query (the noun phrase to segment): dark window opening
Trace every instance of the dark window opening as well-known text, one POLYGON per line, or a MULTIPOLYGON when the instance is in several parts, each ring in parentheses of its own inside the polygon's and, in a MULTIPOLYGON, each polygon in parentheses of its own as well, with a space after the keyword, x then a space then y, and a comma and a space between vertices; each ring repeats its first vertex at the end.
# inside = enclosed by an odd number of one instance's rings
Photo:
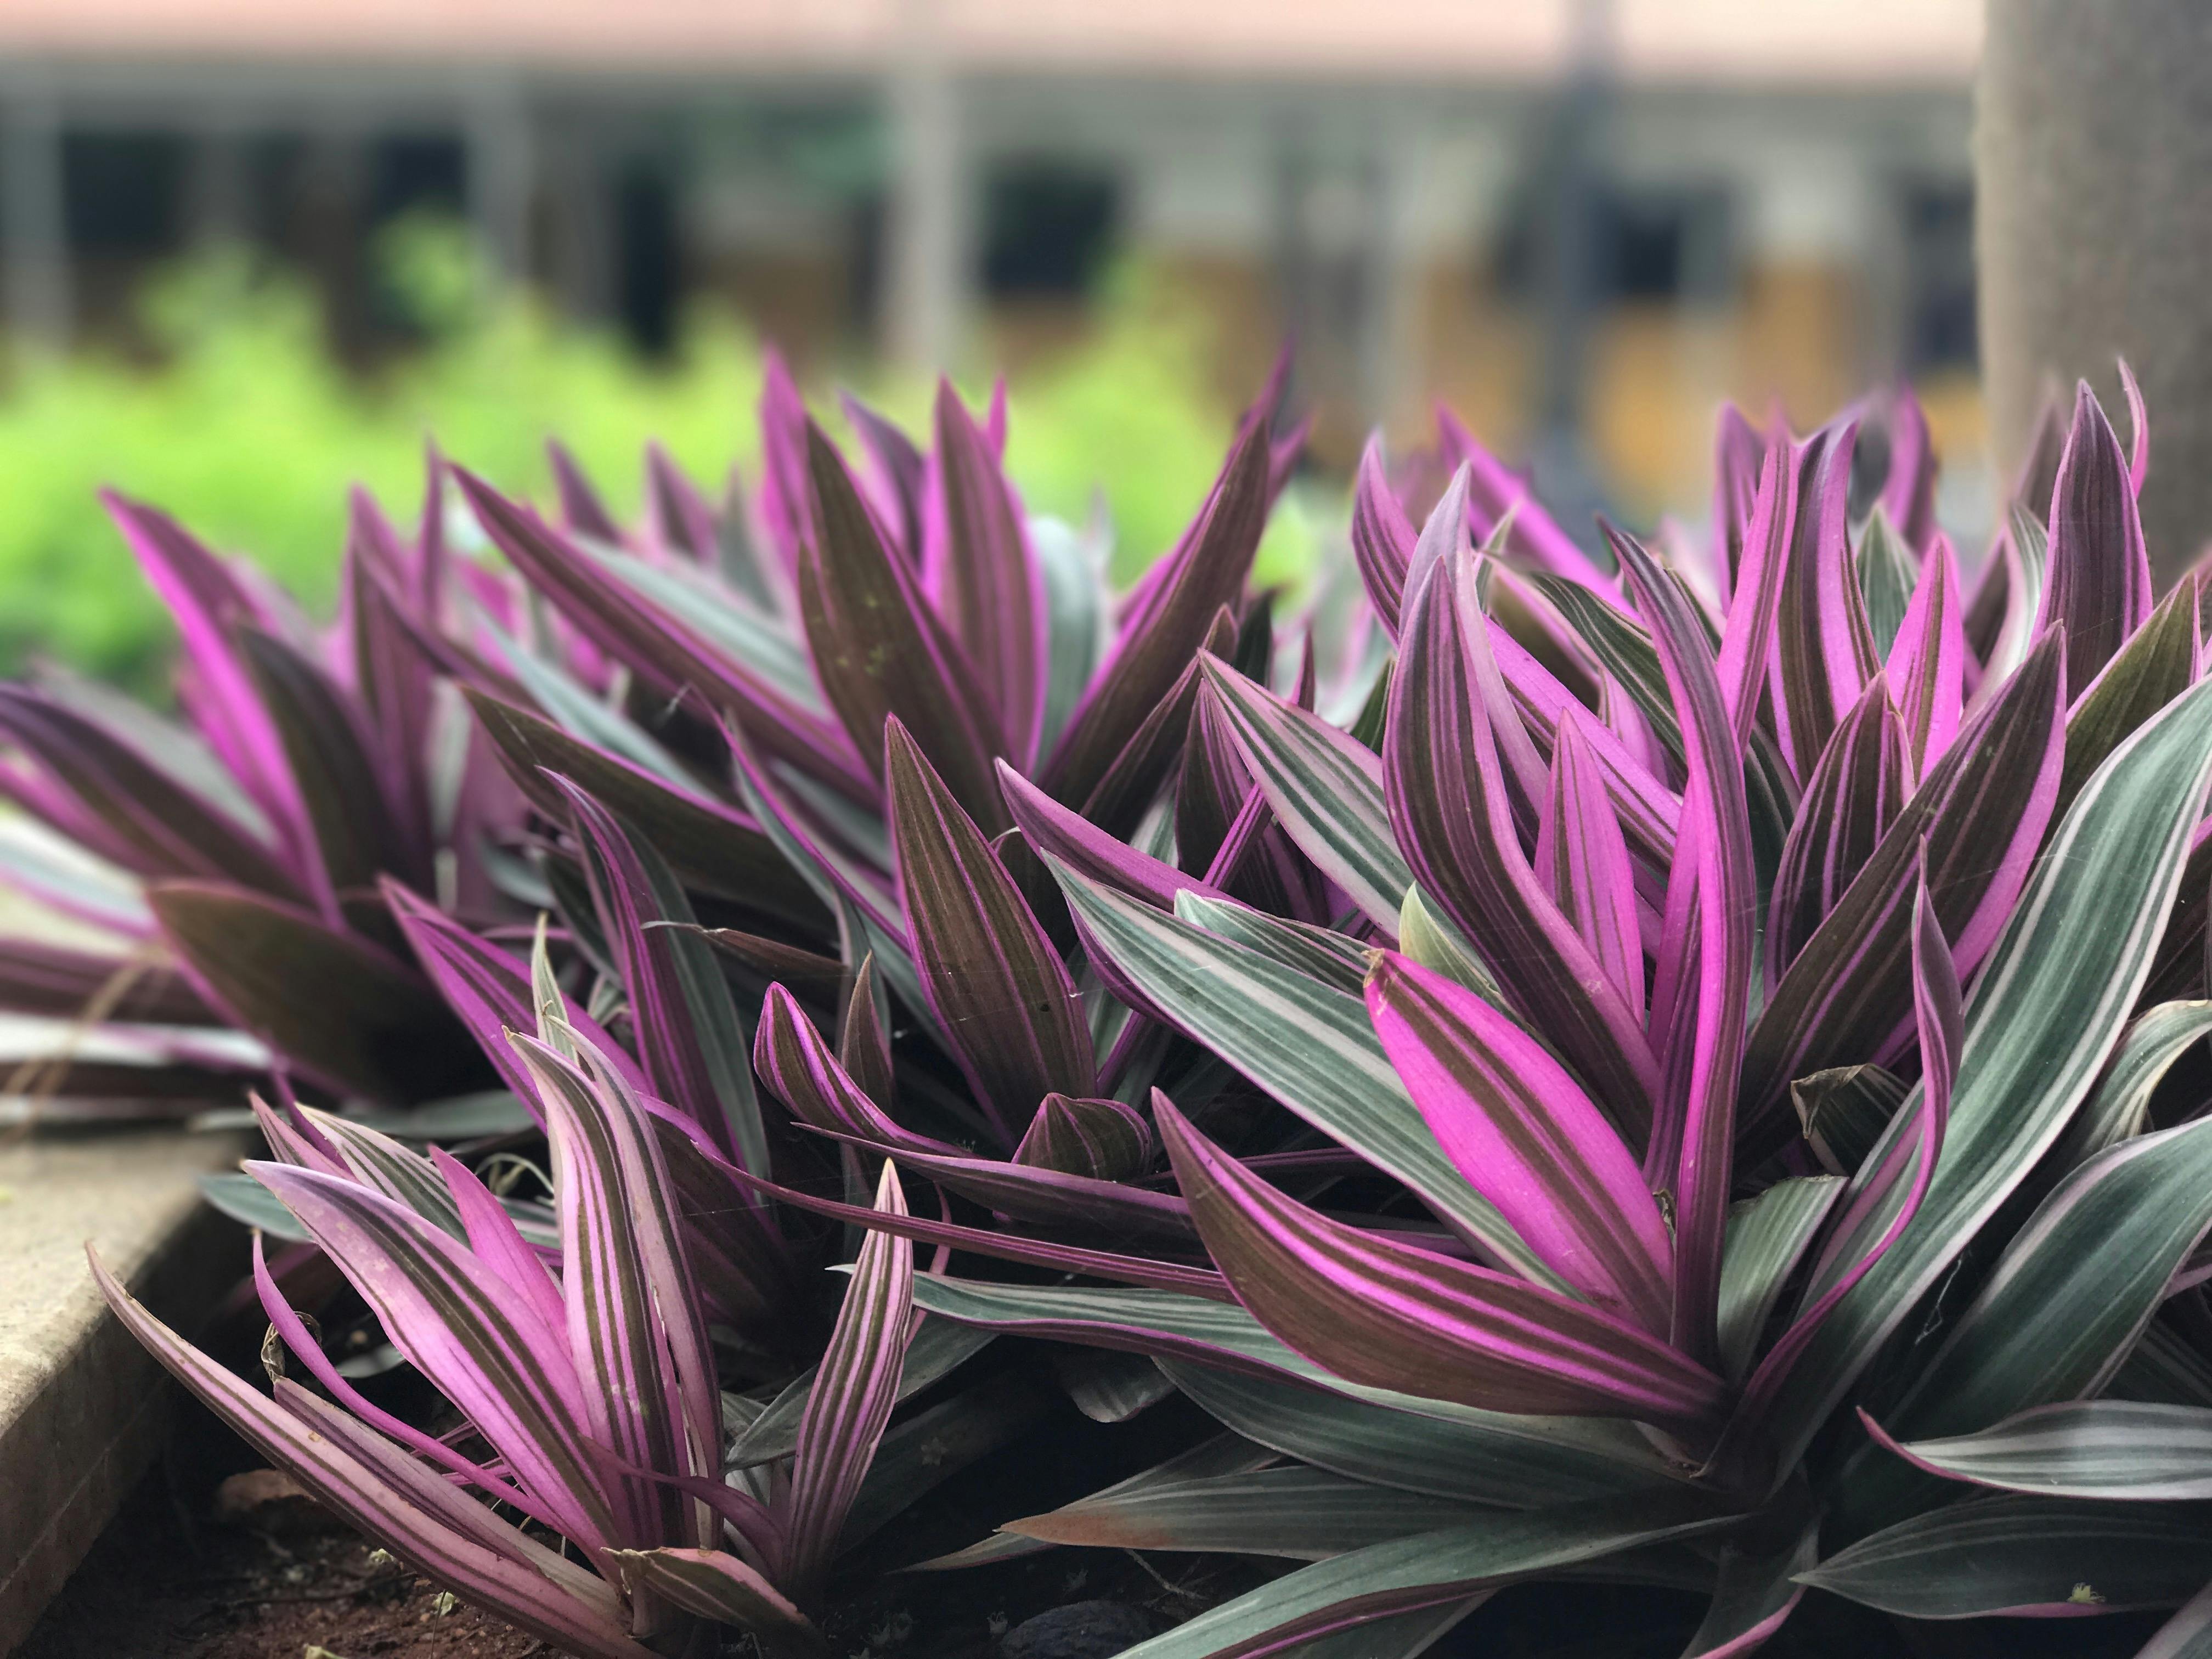
POLYGON ((64 171, 67 234, 71 246, 93 255, 131 256, 167 252, 179 244, 185 152, 182 140, 170 134, 72 133, 64 138, 64 171))
POLYGON ((983 286, 991 295, 1079 295, 1090 287, 1111 251, 1119 210, 1119 188, 1113 177, 1098 170, 1056 163, 1020 162, 997 167, 985 179, 983 286))
POLYGON ((1911 185, 1904 190, 1903 216, 1909 289, 1905 345, 1908 373, 1938 368, 1972 368, 1978 362, 1973 249, 1973 207, 1971 185, 1962 182, 1911 185))
POLYGON ((1600 279, 1595 287, 1605 297, 1628 301, 1698 300, 1715 296, 1724 285, 1724 261, 1728 233, 1729 200, 1724 190, 1709 187, 1671 190, 1604 191, 1597 198, 1593 253, 1600 279))
POLYGON ((424 210, 458 216, 465 209, 465 156, 459 140, 451 136, 410 136, 381 138, 374 147, 368 183, 368 212, 371 224, 380 225, 414 210, 424 210))
MULTIPOLYGON (((1600 185, 1587 196, 1582 236, 1565 238, 1588 261, 1583 292, 1595 302, 1707 301, 1723 296, 1729 286, 1732 216, 1729 192, 1717 185, 1662 189, 1600 185)), ((1559 255, 1553 243, 1569 228, 1550 222, 1558 206, 1547 191, 1528 187, 1510 204, 1492 260, 1500 291, 1522 300, 1534 299, 1551 279, 1550 264, 1559 255)))
POLYGON ((675 191, 670 179, 657 170, 636 167, 620 175, 616 191, 617 309, 627 332, 640 350, 657 355, 668 351, 674 343, 679 276, 679 255, 675 191))

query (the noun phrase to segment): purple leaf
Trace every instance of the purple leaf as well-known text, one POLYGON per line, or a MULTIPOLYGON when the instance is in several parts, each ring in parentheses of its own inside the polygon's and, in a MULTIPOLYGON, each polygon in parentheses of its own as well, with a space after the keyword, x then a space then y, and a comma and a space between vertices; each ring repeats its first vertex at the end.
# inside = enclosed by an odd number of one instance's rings
POLYGON ((1644 1000, 1644 955, 1632 866, 1584 730, 1588 717, 1572 709, 1563 712, 1553 751, 1551 777, 1536 843, 1533 866, 1554 902, 1589 947, 1630 1009, 1642 1008, 1644 1000))
POLYGON ((1733 403, 1724 404, 1718 416, 1715 458, 1715 492, 1712 514, 1716 591, 1725 604, 1735 591, 1767 451, 1765 441, 1733 403))
POLYGON ((764 355, 764 380, 757 411, 762 440, 762 476, 757 498, 763 526, 787 580, 797 569, 801 546, 817 539, 807 456, 809 420, 805 407, 780 353, 771 348, 764 355))
POLYGON ((1234 1300, 1220 1275, 1210 1269, 1166 1262, 915 1217, 895 1216, 790 1189, 732 1170, 730 1178, 744 1187, 794 1207, 847 1224, 892 1232, 917 1243, 1127 1284, 1183 1293, 1225 1304, 1234 1300))
POLYGON ((1234 617, 1226 605, 1218 610, 1193 659, 1187 663, 1158 704, 1146 714, 1082 803, 1082 815, 1105 834, 1133 837, 1150 806, 1181 762, 1202 682, 1198 663, 1208 656, 1218 656, 1231 648, 1237 635, 1234 617))
POLYGON ((945 558, 936 570, 938 604, 950 629, 965 649, 996 709, 1013 762, 1024 771, 1035 763, 1047 686, 1048 621, 1038 569, 1024 528, 1020 507, 988 443, 947 380, 940 380, 935 406, 935 471, 942 496, 947 538, 945 558))
POLYGON ((2067 635, 2067 684, 2085 689, 2151 614, 2154 591, 2145 540, 2127 457, 2088 384, 2078 381, 2072 421, 2059 461, 2048 515, 2049 538, 2042 601, 2036 614, 2036 630, 2063 622, 2067 635))
POLYGON ((1530 560, 1542 568, 1589 587, 1618 604, 1608 581, 1589 556, 1536 500, 1527 480, 1502 464, 1456 416, 1439 405, 1437 413, 1440 447, 1447 463, 1468 469, 1468 506, 1471 529, 1478 538, 1488 540, 1500 521, 1511 514, 1511 527, 1505 551, 1530 560))
POLYGON ((1769 991, 1798 951, 1834 908, 1903 807, 1910 778, 1906 731, 1890 701, 1887 677, 1878 672, 1855 708, 1833 735, 1808 781, 1776 875, 1765 940, 1765 969, 1769 991))
POLYGON ((220 1019, 183 975, 158 963, 21 937, 10 937, 0 943, 0 1010, 60 1018, 196 1025, 218 1024, 220 1019))
POLYGON ((1384 756, 1387 800, 1398 841, 1425 893, 1434 897, 1493 965, 1517 1006, 1544 1030, 1620 1127, 1637 1142, 1647 1134, 1660 1082, 1658 1066, 1644 1036, 1641 1012, 1626 1003, 1589 947, 1547 895, 1522 852, 1489 714, 1479 699, 1473 656, 1490 651, 1487 632, 1464 633, 1455 591, 1463 570, 1439 562, 1412 593, 1405 616, 1399 667, 1394 678, 1384 756))
POLYGON ((893 718, 885 727, 885 757, 900 890, 924 991, 981 1104, 1010 1145, 1048 1092, 1088 1096, 1096 1092, 1096 1059, 1080 1000, 1061 963, 1006 871, 900 723, 893 718))
POLYGON ((33 757, 43 775, 20 796, 21 805, 50 821, 62 833, 141 875, 220 878, 286 898, 302 899, 309 890, 270 848, 216 803, 204 799, 118 733, 40 691, 19 685, 0 685, 0 734, 33 757))
POLYGON ((517 1485, 564 1534, 588 1551, 622 1540, 567 1335, 539 1321, 495 1273, 440 1230, 392 1201, 335 1177, 280 1164, 264 1164, 251 1171, 283 1202, 361 1292, 399 1351, 468 1418, 507 1466, 517 1485))
POLYGON ((1247 1309, 1289 1346, 1349 1381, 1508 1413, 1630 1417, 1699 1435, 1708 1431, 1724 1393, 1720 1380, 1680 1352, 1630 1324, 1552 1291, 1376 1237, 1331 1220, 1267 1185, 1200 1135, 1162 1096, 1154 1096, 1155 1117, 1208 1249, 1247 1309))
POLYGON ((646 453, 646 496, 648 524, 653 544, 664 553, 676 553, 695 562, 714 566, 720 557, 720 537, 712 507, 659 442, 648 443, 646 453))
POLYGON ((1350 535, 1352 550, 1370 604, 1386 630, 1395 638, 1405 586, 1418 533, 1390 484, 1382 461, 1380 432, 1370 438, 1360 459, 1355 482, 1350 535))
MULTIPOLYGON (((528 1074, 514 1055, 504 1034, 510 1030, 535 1030, 538 1022, 528 965, 467 929, 399 884, 386 882, 383 894, 413 954, 453 1014, 477 1043, 506 1085, 528 1105, 536 1098, 528 1074)), ((643 1076, 623 1050, 585 1012, 564 999, 563 1018, 623 1073, 633 1087, 643 1087, 643 1076)))
POLYGON ((602 562, 556 532, 530 510, 510 501, 465 469, 454 467, 464 495, 494 544, 538 592, 599 649, 629 665, 641 683, 665 698, 698 698, 741 721, 758 745, 859 801, 873 798, 875 781, 836 727, 714 644, 679 617, 655 604, 602 562))
MULTIPOLYGON (((1829 1314, 1881 1258, 1917 1215, 1941 1156, 1964 1036, 1963 999, 1954 963, 1929 896, 1925 844, 1915 873, 1911 921, 1912 1000, 1923 1066, 1917 1118, 1920 1133, 1910 1187, 1887 1227, 1855 1264, 1798 1316, 1752 1375, 1739 1407, 1738 1423, 1754 1430, 1771 1407, 1776 1395, 1829 1314)), ((1892 1139, 1887 1164, 1862 1182, 1829 1237, 1844 1241, 1892 1197, 1916 1149, 1902 1136, 1892 1139)))
POLYGON ((1195 521, 1176 550, 1155 568, 1138 605, 1127 615, 1106 658, 1037 778, 1042 787, 1065 804, 1086 803, 1147 720, 1173 692, 1214 626, 1216 613, 1241 594, 1259 544, 1268 507, 1268 456, 1264 430, 1256 428, 1240 439, 1195 521))
POLYGON ((769 1153, 745 1057, 747 1045, 730 993, 711 945, 689 929, 696 920, 681 884, 654 848, 570 781, 556 776, 583 854, 582 863, 600 925, 629 997, 637 1047, 651 1092, 698 1124, 721 1153, 750 1170, 766 1170, 769 1153))
POLYGON ((725 1551, 659 1547, 643 1551, 617 1550, 609 1553, 634 1594, 650 1593, 692 1614, 744 1630, 760 1639, 765 1650, 801 1659, 822 1659, 830 1650, 817 1629, 783 1594, 752 1567, 725 1551))
POLYGON ((1879 502, 1910 549, 1924 556, 1935 534, 1935 490, 1936 464, 1924 411, 1910 386, 1899 385, 1890 403, 1887 424, 1889 467, 1879 502))
POLYGON ((483 1073, 473 1045, 428 983, 386 952, 354 934, 337 932, 307 913, 271 899, 217 884, 159 883, 148 890, 148 901, 180 968, 207 1002, 321 1084, 394 1104, 463 1092, 480 1083, 483 1073))
POLYGON ((572 453, 556 439, 549 439, 546 445, 547 458, 553 477, 563 526, 569 533, 591 538, 610 545, 620 545, 625 539, 572 453))
POLYGON ((339 902, 361 897, 383 872, 392 873, 421 888, 432 884, 428 818, 403 824, 391 811, 389 769, 380 763, 378 744, 362 707, 343 693, 317 663, 272 635, 240 626, 233 638, 282 744, 328 885, 339 902))
POLYGON ((896 1122, 857 1085, 799 1007, 787 989, 780 984, 770 986, 763 1000, 753 1048, 753 1062, 763 1083, 803 1121, 817 1128, 853 1137, 882 1146, 965 1156, 964 1148, 908 1131, 896 1122))
POLYGON ((817 933, 829 922, 824 908, 754 820, 704 793, 684 791, 538 717, 471 687, 463 691, 507 775, 541 812, 556 819, 567 816, 567 799, 549 775, 565 775, 634 824, 684 877, 688 886, 817 933))
POLYGON ((990 767, 993 757, 1005 750, 1000 726, 965 653, 930 608, 913 568, 891 557, 841 457, 817 427, 807 431, 809 467, 822 535, 802 550, 799 588, 805 628, 824 696, 836 709, 860 753, 873 761, 883 746, 885 721, 895 715, 908 728, 969 816, 995 835, 1008 825, 990 767))
POLYGON ((1137 1109, 1112 1099, 1075 1099, 1056 1092, 1046 1096, 1012 1156, 1014 1164, 1108 1182, 1127 1181, 1142 1174, 1151 1160, 1154 1145, 1150 1125, 1137 1109))
POLYGON ((1717 672, 1740 748, 1748 744, 1769 680, 1774 637, 1784 578, 1789 569, 1792 530, 1800 505, 1799 473, 1785 445, 1770 447, 1756 470, 1741 536, 1731 547, 1738 563, 1734 572, 1734 593, 1717 656, 1717 672))
POLYGON ((333 908, 328 890, 313 887, 320 872, 310 828, 281 743, 233 642, 233 629, 242 624, 263 624, 270 620, 232 571, 167 514, 106 490, 101 499, 179 628, 188 672, 183 699, 217 755, 270 821, 284 866, 311 885, 310 896, 327 915, 333 908))
POLYGON ((101 1293, 126 1328, 202 1401, 276 1464, 294 1473, 324 1505, 427 1576, 554 1644, 588 1659, 651 1659, 650 1651, 628 1638, 621 1607, 610 1587, 515 1528, 296 1384, 280 1381, 275 1404, 197 1351, 145 1311, 94 1255, 91 1269, 101 1293))
POLYGON ((1850 477, 1857 422, 1848 418, 1826 427, 1795 449, 1796 502, 1777 614, 1771 690, 1781 744, 1797 776, 1808 776, 1838 723, 1856 703, 1879 663, 1849 542, 1847 517, 1850 477))
POLYGON ((1955 739, 1961 717, 1971 659, 1965 628, 1966 600, 1955 554, 1948 537, 1936 534, 1923 559, 1921 578, 1909 603, 1887 667, 1903 720, 1914 776, 1925 776, 1955 739))
POLYGON ((1745 1053, 1741 1097, 1747 1156, 1759 1148, 1779 1146, 1790 1132, 1785 1102, 1790 1081, 1837 1065, 1892 1060, 1906 1047, 1911 1030, 1909 970, 1912 872, 1922 841, 1927 842, 1928 883, 1960 974, 1970 977, 2009 920, 2051 820, 2063 755, 2064 653, 2063 631, 2053 631, 1932 769, 1830 915, 1802 948, 1760 1014, 1745 1053))
POLYGON ((918 1151, 909 1146, 882 1148, 902 1164, 923 1174, 939 1185, 1025 1224, 1066 1231, 1087 1232, 1124 1243, 1144 1239, 1188 1250, 1192 1230, 1188 1207, 1176 1197, 1085 1175, 972 1156, 952 1157, 918 1151))
POLYGON ((999 781, 1016 823, 1033 852, 1056 859, 1086 877, 1165 910, 1172 910, 1176 892, 1191 890, 1208 897, 1226 897, 1217 889, 1101 831, 1086 818, 1060 804, 1002 761, 999 766, 999 781))
POLYGON ((921 568, 923 562, 925 499, 928 485, 929 464, 908 435, 894 422, 849 392, 840 392, 840 403, 848 421, 872 462, 881 495, 896 509, 898 547, 910 564, 921 568))
POLYGON ((1675 1227, 1674 1339, 1689 1354, 1717 1358, 1717 1314, 1720 1267, 1730 1193, 1738 1078, 1742 1061, 1757 900, 1741 754, 1704 633, 1686 595, 1634 540, 1607 526, 1607 537, 1639 609, 1649 622, 1681 726, 1688 777, 1675 871, 1670 884, 1668 921, 1676 918, 1676 889, 1687 886, 1695 919, 1695 957, 1662 957, 1662 989, 1654 1006, 1694 1010, 1685 1043, 1670 1042, 1666 1054, 1666 1091, 1647 1157, 1647 1172, 1674 1175, 1675 1227), (1670 969, 1677 976, 1674 1003, 1662 988, 1670 969))
MULTIPOLYGON (((587 1044, 570 1035, 580 1063, 575 1066, 534 1038, 515 1034, 513 1043, 534 1081, 547 1127, 560 1226, 568 1344, 580 1375, 586 1418, 594 1439, 622 1465, 658 1473, 703 1477, 720 1473, 720 1407, 713 1359, 687 1255, 678 1201, 652 1120, 629 1086, 587 1044)), ((674 1490, 631 1475, 610 1496, 628 1507, 621 1540, 709 1542, 714 1533, 674 1490)))
MULTIPOLYGON (((788 1577, 802 1600, 817 1591, 825 1578, 846 1517, 857 1498, 894 1404, 913 1327, 913 1246, 908 1240, 872 1231, 862 1248, 802 1420, 791 1475, 788 1577)), ((894 1168, 886 1164, 879 1179, 875 1207, 890 1215, 903 1214, 907 1208, 894 1168)))
POLYGON ((1639 1162, 1565 1069, 1529 1035, 1474 994, 1393 952, 1377 953, 1366 985, 1367 1005, 1378 1036, 1422 1115, 1455 1166, 1569 1285, 1595 1304, 1655 1332, 1664 1332, 1669 1318, 1673 1249, 1657 1205, 1644 1182, 1639 1162))

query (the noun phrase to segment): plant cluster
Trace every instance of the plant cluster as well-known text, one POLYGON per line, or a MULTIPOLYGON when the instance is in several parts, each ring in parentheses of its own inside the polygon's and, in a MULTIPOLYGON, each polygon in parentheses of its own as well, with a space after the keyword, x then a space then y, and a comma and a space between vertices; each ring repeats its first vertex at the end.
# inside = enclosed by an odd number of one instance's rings
MULTIPOLYGON (((266 1077, 264 1160, 224 1200, 289 1243, 256 1263, 273 1394, 246 1385, 169 1333, 101 1273, 118 1314, 202 1398, 368 1534, 458 1593, 580 1655, 702 1651, 729 1625, 774 1652, 818 1652, 841 1561, 950 1471, 1032 1427, 1036 1401, 971 1363, 995 1340, 1051 1344, 1084 1410, 1120 1421, 1180 1394, 1222 1432, 1091 1497, 1024 1516, 935 1568, 1120 1541, 1297 1564, 1134 1650, 1146 1659, 1319 1652, 1414 1655, 1501 1586, 1547 1579, 1666 1585, 1709 1598, 1689 1656, 1750 1653, 1819 1592, 1912 1620, 2179 1609, 2144 1655, 2197 1653, 2211 1620, 2212 1376, 2208 967, 2212 722, 2197 575, 2157 599, 2135 503, 2149 458, 2140 407, 2126 448, 2087 389, 2051 421, 1976 584, 1932 520, 1933 457, 1909 396, 1802 437, 1723 414, 1711 538, 1652 549, 1610 525, 1593 556, 1449 416, 1431 453, 1362 461, 1350 533, 1362 592, 1348 633, 1285 616, 1250 576, 1264 524, 1298 456, 1279 375, 1255 404, 1191 526, 1129 592, 1112 594, 1080 537, 1027 513, 1004 475, 1005 414, 939 392, 927 445, 856 403, 849 458, 771 374, 750 494, 717 505, 657 458, 644 525, 625 530, 565 462, 551 517, 439 460, 412 535, 356 502, 339 624, 324 630, 151 508, 116 501, 117 520, 183 628, 185 732, 70 681, 0 693, 1 787, 91 859, 15 862, 15 878, 143 942, 132 955, 20 951, 4 966, 9 1000, 52 1012, 87 997, 163 1087, 204 1089, 217 1062, 266 1077), (321 1256, 448 1407, 427 1427, 367 1398, 298 1310, 286 1267, 321 1256), (447 526, 465 514, 498 556, 466 555, 447 526)), ((90 1063, 57 1082, 79 1097, 118 1086, 90 1063)))

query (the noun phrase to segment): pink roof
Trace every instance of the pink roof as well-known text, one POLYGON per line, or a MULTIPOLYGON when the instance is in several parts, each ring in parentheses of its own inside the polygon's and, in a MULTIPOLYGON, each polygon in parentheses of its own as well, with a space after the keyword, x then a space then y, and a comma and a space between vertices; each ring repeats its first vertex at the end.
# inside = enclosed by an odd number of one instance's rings
MULTIPOLYGON (((973 68, 1049 72, 1127 72, 1157 76, 1382 78, 1474 82, 1548 77, 1569 60, 1575 0, 7 0, 0 7, 0 55, 88 61, 191 59, 412 63, 460 59, 580 70, 611 68, 751 74, 874 70, 902 47, 915 19, 930 15, 951 62, 973 68)), ((1964 82, 1978 50, 1983 0, 1612 0, 1620 68, 1632 80, 1735 83, 1964 82)))

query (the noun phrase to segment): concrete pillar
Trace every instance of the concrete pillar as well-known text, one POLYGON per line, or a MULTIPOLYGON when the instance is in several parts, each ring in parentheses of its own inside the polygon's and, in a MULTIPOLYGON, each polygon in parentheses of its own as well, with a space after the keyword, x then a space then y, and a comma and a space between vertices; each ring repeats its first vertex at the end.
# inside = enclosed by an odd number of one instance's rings
POLYGON ((2088 377, 2125 436, 2114 358, 2124 354, 2142 383, 2153 432, 2151 466, 2142 502, 2147 540, 2160 577, 2171 580, 2212 538, 2212 309, 2204 302, 2212 241, 2212 9, 2196 0, 1989 0, 1974 138, 1981 337, 1999 477, 2014 476, 2045 385, 2088 377))
POLYGON ((518 86, 495 81, 474 89, 464 114, 468 216, 492 269, 506 283, 523 283, 532 275, 532 216, 536 179, 536 144, 529 109, 518 86))
POLYGON ((895 362, 909 369, 932 371, 950 367, 961 346, 970 276, 965 180, 957 86, 937 0, 902 0, 886 87, 891 165, 886 264, 886 343, 895 362))
POLYGON ((19 337, 59 348, 68 343, 74 325, 74 295, 67 232, 61 115, 58 99, 41 87, 0 85, 0 269, 4 270, 5 324, 19 337))

